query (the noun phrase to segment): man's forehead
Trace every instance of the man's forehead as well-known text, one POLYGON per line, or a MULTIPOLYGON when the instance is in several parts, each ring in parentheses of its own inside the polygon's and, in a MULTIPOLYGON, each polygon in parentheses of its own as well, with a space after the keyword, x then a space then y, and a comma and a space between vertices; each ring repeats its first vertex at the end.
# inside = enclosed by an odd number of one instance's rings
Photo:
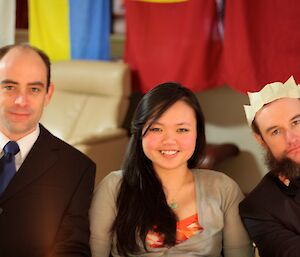
POLYGON ((46 66, 39 54, 34 51, 33 49, 29 48, 23 48, 19 46, 18 46, 9 50, 0 60, 0 69, 3 70, 7 69, 10 70, 10 68, 22 68, 20 69, 28 68, 32 65, 37 65, 40 67, 44 67, 46 71, 46 66), (18 65, 23 65, 21 66, 18 65))
POLYGON ((255 118, 257 125, 262 126, 275 126, 280 124, 280 123, 292 120, 295 117, 300 115, 300 101, 299 99, 289 98, 282 98, 274 101, 270 103, 266 104, 256 113, 255 118))
POLYGON ((8 63, 20 60, 24 60, 24 58, 25 56, 27 60, 28 58, 28 57, 36 59, 35 58, 42 60, 41 57, 32 49, 27 47, 17 46, 12 48, 4 55, 3 55, 1 59, 0 58, 0 63, 8 63))

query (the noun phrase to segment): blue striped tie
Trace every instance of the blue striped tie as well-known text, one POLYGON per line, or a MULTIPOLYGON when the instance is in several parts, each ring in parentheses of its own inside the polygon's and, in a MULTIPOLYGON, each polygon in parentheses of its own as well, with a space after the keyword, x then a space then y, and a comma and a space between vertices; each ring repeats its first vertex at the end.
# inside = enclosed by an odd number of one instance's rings
POLYGON ((4 154, 2 158, 0 160, 0 197, 2 194, 15 174, 16 172, 15 159, 15 155, 20 151, 19 148, 18 144, 14 141, 10 141, 4 146, 3 151, 4 149, 4 154))

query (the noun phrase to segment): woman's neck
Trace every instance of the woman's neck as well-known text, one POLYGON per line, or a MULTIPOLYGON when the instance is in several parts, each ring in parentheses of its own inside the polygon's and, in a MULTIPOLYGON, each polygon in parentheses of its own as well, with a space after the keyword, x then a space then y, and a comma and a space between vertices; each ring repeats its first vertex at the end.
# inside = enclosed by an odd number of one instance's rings
POLYGON ((171 190, 176 190, 184 184, 189 182, 189 181, 193 180, 193 178, 191 170, 186 167, 187 168, 183 168, 175 170, 161 171, 157 172, 158 177, 159 177, 164 188, 170 191, 171 190))
POLYGON ((196 199, 195 193, 194 178, 191 170, 187 168, 184 169, 168 171, 157 175, 160 177, 163 188, 165 194, 166 200, 169 206, 176 214, 179 220, 180 220, 193 214, 196 212, 196 199))

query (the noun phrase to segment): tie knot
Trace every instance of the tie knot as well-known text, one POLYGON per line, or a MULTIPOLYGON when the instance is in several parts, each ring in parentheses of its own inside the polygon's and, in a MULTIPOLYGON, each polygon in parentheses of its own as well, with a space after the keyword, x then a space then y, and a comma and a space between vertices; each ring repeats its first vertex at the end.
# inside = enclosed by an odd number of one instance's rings
POLYGON ((20 150, 18 144, 14 141, 9 141, 4 147, 3 149, 5 154, 9 154, 16 155, 20 150))

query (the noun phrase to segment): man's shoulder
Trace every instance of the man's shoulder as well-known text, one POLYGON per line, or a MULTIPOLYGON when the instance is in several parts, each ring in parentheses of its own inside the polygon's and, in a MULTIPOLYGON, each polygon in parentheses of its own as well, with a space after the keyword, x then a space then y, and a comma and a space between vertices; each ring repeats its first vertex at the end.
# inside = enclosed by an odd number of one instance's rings
POLYGON ((249 212, 249 210, 257 209, 259 207, 267 207, 268 204, 274 202, 274 197, 275 199, 280 191, 276 183, 275 177, 271 174, 273 173, 269 172, 262 179, 258 184, 245 198, 240 204, 240 212, 249 212))
POLYGON ((268 197, 269 194, 276 189, 276 184, 274 176, 273 176, 270 171, 269 173, 267 173, 255 187, 250 193, 246 196, 244 201, 253 199, 260 198, 268 197), (267 192, 268 194, 266 194, 267 192))
POLYGON ((66 158, 70 158, 77 162, 80 161, 92 163, 94 163, 88 156, 81 152, 73 146, 69 144, 63 140, 54 135, 44 127, 41 125, 40 127, 41 131, 40 138, 49 144, 49 147, 52 147, 60 150, 61 155, 63 155, 65 159, 66 158))

